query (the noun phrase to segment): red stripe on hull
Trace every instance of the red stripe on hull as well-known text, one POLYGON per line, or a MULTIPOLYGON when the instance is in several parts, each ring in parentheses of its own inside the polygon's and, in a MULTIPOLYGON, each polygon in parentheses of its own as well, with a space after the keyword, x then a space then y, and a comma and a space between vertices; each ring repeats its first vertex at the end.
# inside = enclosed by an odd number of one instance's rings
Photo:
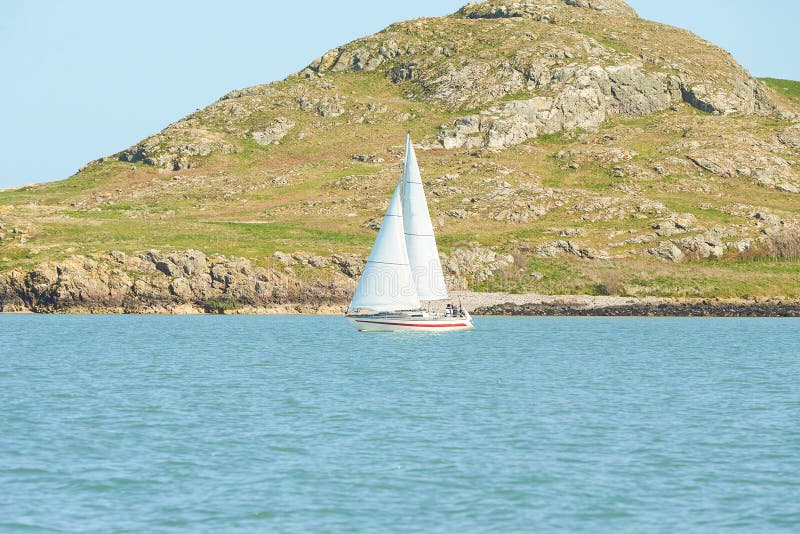
POLYGON ((357 322, 364 323, 377 324, 397 326, 414 327, 434 328, 441 327, 464 327, 469 326, 465 323, 437 324, 404 323, 386 322, 360 320, 356 319, 357 322))

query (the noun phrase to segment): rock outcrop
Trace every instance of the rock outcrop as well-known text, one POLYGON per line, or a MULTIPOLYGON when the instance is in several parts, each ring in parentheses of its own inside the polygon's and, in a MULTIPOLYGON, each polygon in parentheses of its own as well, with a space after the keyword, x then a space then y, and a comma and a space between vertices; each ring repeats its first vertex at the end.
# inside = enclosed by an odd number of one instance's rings
POLYGON ((572 255, 582 259, 597 260, 604 260, 609 259, 609 253, 605 250, 596 250, 592 248, 582 246, 572 241, 564 240, 560 240, 555 242, 539 244, 533 251, 535 256, 546 258, 550 258, 565 254, 572 255))
POLYGON ((664 110, 681 99, 681 82, 679 78, 661 73, 651 75, 642 71, 639 66, 625 65, 604 68, 599 66, 584 68, 565 67, 552 72, 547 80, 538 79, 541 90, 556 93, 554 97, 538 97, 510 102, 490 108, 478 116, 470 116, 455 120, 452 129, 444 129, 438 139, 446 149, 483 146, 493 148, 505 148, 522 143, 531 138, 563 131, 580 130, 596 131, 611 114, 647 115, 664 110))
POLYGON ((236 147, 218 134, 206 130, 198 129, 178 123, 167 136, 163 133, 149 138, 118 155, 120 160, 135 163, 140 162, 169 170, 181 170, 195 167, 199 158, 205 158, 213 153, 228 154, 238 153, 236 147), (179 129, 182 133, 178 139, 174 136, 179 129))
POLYGON ((496 273, 513 265, 514 259, 512 255, 498 253, 477 243, 472 243, 468 246, 460 248, 453 251, 450 256, 445 258, 443 267, 451 289, 466 289, 472 283, 484 282, 492 278, 496 273))
POLYGON ((501 2, 471 2, 459 10, 459 14, 468 18, 489 18, 530 17, 540 20, 564 5, 574 7, 585 8, 613 14, 637 17, 636 11, 623 1, 619 0, 522 0, 524 1, 501 2))
POLYGON ((354 259, 337 256, 333 262, 321 261, 316 265, 329 269, 321 269, 313 279, 305 280, 292 271, 279 268, 281 261, 271 268, 260 267, 245 259, 220 256, 209 257, 195 249, 165 254, 155 251, 134 255, 113 252, 106 256, 90 257, 75 257, 62 261, 44 263, 29 271, 12 271, 0 275, 0 311, 79 312, 168 313, 184 310, 188 304, 196 312, 227 313, 243 310, 314 311, 336 308, 347 304, 353 289, 352 277, 359 268, 354 259))
POLYGON ((441 144, 447 149, 482 146, 494 148, 508 148, 535 137, 564 131, 581 130, 596 131, 612 114, 647 115, 665 110, 682 101, 710 113, 723 114, 764 112, 772 109, 755 82, 743 82, 747 89, 732 96, 722 93, 704 100, 696 97, 697 88, 688 89, 685 80, 678 76, 661 72, 649 73, 640 65, 614 65, 616 66, 567 67, 553 70, 546 79, 537 78, 537 89, 554 93, 554 97, 539 97, 513 101, 487 109, 478 116, 469 116, 455 120, 452 128, 443 130, 439 137, 441 144))
POLYGON ((263 130, 259 131, 253 131, 251 135, 256 142, 261 145, 267 145, 278 142, 282 139, 294 128, 295 122, 289 119, 282 117, 277 117, 270 126, 263 130))
MULTIPOLYGON (((469 20, 504 19, 512 23, 498 26, 494 38, 486 36, 481 25, 460 25, 460 43, 451 48, 413 37, 420 29, 418 23, 405 32, 403 25, 396 25, 379 34, 330 51, 309 66, 314 72, 383 71, 396 83, 409 82, 421 90, 422 97, 450 108, 476 108, 513 95, 512 101, 488 107, 478 116, 465 116, 443 130, 438 140, 445 148, 510 147, 541 135, 574 130, 596 130, 611 114, 649 115, 683 102, 712 115, 767 113, 775 108, 760 83, 751 79, 748 73, 726 57, 715 74, 701 70, 688 58, 653 57, 628 51, 630 42, 624 46, 613 32, 600 41, 594 28, 606 24, 605 18, 636 17, 636 12, 621 0, 551 0, 508 2, 492 1, 467 4, 456 15, 469 20), (463 58, 456 50, 473 41, 494 46, 480 54, 463 58), (504 38, 516 40, 514 50, 506 53, 504 38)), ((698 39, 685 32, 674 39, 698 39)), ((626 39, 636 41, 638 37, 627 34, 626 39)), ((649 50, 650 42, 643 43, 643 50, 649 50)))
POLYGON ((688 154, 687 158, 697 166, 713 174, 723 178, 741 177, 752 180, 763 186, 791 193, 800 193, 800 179, 796 176, 791 164, 783 158, 771 152, 760 147, 754 147, 750 150, 730 150, 714 148, 688 154))

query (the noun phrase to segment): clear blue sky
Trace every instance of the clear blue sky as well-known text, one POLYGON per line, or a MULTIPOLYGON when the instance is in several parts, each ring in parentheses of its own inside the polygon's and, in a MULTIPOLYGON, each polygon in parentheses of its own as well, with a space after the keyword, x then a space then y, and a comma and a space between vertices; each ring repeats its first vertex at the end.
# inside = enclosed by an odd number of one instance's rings
MULTIPOLYGON (((132 3, 102 0, 3 0, 0 10, 0 100, 3 104, 0 139, 0 188, 66 178, 90 160, 122 150, 198 108, 204 107, 231 90, 280 79, 298 70, 329 49, 366 34, 374 33, 392 22, 422 16, 439 16, 456 11, 466 0, 405 0, 399 3, 362 0, 275 2, 260 0, 209 1, 205 0, 140 0, 132 3)), ((795 0, 629 0, 642 17, 689 29, 728 50, 753 74, 800 80, 800 41, 797 24, 800 19, 800 3, 795 0)))

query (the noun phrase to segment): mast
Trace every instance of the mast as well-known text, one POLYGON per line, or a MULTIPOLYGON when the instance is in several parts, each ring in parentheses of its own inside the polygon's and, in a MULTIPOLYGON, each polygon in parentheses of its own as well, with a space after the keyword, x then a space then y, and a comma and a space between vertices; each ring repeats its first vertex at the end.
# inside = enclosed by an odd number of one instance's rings
POLYGON ((379 312, 389 311, 412 310, 420 308, 419 298, 413 280, 404 237, 404 224, 402 202, 403 176, 401 176, 394 191, 374 244, 350 304, 348 311, 369 310, 379 312))
POLYGON ((410 133, 407 133, 406 150, 403 176, 402 206, 405 242, 412 275, 418 298, 425 301, 449 299, 423 186, 415 153, 411 141, 410 133))

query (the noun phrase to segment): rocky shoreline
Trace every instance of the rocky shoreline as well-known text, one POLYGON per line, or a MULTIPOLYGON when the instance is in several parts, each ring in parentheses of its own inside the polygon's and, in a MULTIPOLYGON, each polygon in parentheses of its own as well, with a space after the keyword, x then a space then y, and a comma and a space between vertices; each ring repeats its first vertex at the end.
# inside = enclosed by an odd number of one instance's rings
POLYGON ((42 263, 29 270, 18 270, 0 273, 0 312, 135 314, 264 314, 297 313, 338 313, 348 301, 354 286, 353 278, 360 270, 363 262, 360 258, 348 255, 335 255, 331 257, 298 256, 309 269, 313 263, 318 266, 308 276, 290 269, 283 263, 262 267, 242 258, 206 255, 195 249, 163 254, 154 250, 132 256, 117 252, 89 257, 78 256, 58 261, 42 263))
MULTIPOLYGON (((352 289, 340 280, 335 284, 304 283, 292 277, 272 281, 268 291, 256 285, 259 277, 263 279, 267 271, 238 263, 238 273, 247 275, 238 280, 237 287, 213 288, 211 284, 202 289, 211 294, 177 295, 172 291, 173 285, 149 283, 148 289, 152 290, 154 285, 165 285, 162 293, 132 294, 122 291, 109 293, 109 287, 127 287, 124 283, 94 280, 93 293, 87 291, 86 280, 61 279, 66 269, 58 269, 58 278, 40 286, 35 293, 26 293, 37 289, 30 281, 44 275, 42 269, 30 273, 12 294, 8 285, 0 288, 0 314, 42 313, 47 314, 160 314, 179 315, 198 314, 273 315, 284 314, 338 315, 344 312, 352 289), (250 281, 248 269, 253 269, 259 274, 250 281), (293 286, 293 290, 286 292, 286 286, 293 286)), ((628 317, 800 317, 800 300, 780 298, 748 299, 707 299, 573 295, 553 295, 455 291, 450 296, 475 316, 565 316, 628 317)), ((135 283, 129 287, 136 291, 135 283)))
MULTIPOLYGON (((271 265, 257 266, 245 259, 220 256, 208 256, 195 249, 163 254, 155 250, 132 256, 117 252, 91 257, 78 256, 56 262, 43 263, 30 270, 0 273, 0 312, 12 313, 173 314, 316 314, 333 315, 343 313, 350 299, 363 266, 364 259, 355 255, 336 255, 325 257, 297 253, 290 255, 276 252, 271 265)), ((453 300, 475 315, 562 316, 800 317, 800 300, 775 297, 755 299, 706 299, 572 295, 564 296, 461 291, 451 291, 453 300)), ((454 254, 445 262, 451 279, 466 285, 460 264, 475 264, 475 255, 460 259, 454 254)), ((498 260, 495 254, 485 260, 498 260)))
POLYGON ((517 316, 597 316, 626 317, 800 317, 800 301, 780 298, 762 299, 691 299, 645 297, 643 298, 579 296, 558 296, 491 294, 469 294, 461 296, 466 308, 473 310, 474 315, 517 316))

